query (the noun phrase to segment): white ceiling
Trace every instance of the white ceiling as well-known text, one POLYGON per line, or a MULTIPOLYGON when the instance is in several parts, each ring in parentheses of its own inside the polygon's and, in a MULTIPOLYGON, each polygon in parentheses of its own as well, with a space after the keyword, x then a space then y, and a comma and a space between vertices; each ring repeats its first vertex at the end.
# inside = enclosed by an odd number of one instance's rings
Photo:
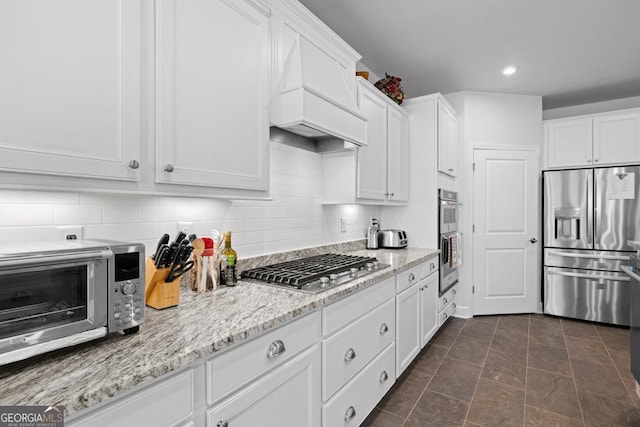
POLYGON ((362 63, 381 78, 386 73, 401 77, 407 98, 436 92, 449 93, 463 90, 542 95, 545 109, 640 95, 640 0, 326 0, 299 0, 363 56, 362 63), (519 66, 519 73, 507 78, 499 71, 510 63, 519 66))

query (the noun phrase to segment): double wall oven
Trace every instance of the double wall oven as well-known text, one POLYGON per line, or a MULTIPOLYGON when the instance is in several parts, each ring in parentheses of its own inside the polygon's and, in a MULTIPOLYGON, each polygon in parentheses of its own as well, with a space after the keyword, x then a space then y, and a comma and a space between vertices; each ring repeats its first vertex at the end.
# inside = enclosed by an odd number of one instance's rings
POLYGON ((455 192, 439 189, 438 192, 439 215, 438 213, 439 233, 438 249, 440 250, 440 270, 439 292, 441 295, 458 282, 458 260, 460 248, 460 235, 458 232, 458 209, 460 205, 458 201, 458 194, 455 192))

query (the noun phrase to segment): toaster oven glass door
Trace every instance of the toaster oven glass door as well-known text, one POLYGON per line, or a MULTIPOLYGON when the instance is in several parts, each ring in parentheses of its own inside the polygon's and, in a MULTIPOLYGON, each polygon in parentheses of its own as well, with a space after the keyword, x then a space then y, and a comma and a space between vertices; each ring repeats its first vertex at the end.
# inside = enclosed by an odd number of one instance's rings
POLYGON ((0 353, 50 340, 67 337, 106 325, 107 311, 107 259, 96 259, 66 263, 58 263, 51 265, 34 265, 0 271, 0 353))

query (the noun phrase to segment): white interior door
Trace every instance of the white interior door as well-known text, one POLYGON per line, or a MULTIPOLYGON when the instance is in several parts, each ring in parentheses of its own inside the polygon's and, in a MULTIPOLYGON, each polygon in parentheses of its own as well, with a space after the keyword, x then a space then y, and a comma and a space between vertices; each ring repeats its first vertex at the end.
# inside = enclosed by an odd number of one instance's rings
POLYGON ((539 254, 538 231, 538 152, 534 150, 507 150, 475 149, 474 154, 475 167, 473 191, 474 203, 473 210, 475 230, 473 244, 473 311, 474 315, 485 314, 524 313, 535 312, 538 298, 538 258, 539 254))

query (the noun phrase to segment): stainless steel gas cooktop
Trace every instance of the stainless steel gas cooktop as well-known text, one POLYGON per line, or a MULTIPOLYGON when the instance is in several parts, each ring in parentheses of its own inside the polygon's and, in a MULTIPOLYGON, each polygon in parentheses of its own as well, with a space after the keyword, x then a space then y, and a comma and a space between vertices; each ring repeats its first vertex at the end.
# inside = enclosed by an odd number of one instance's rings
POLYGON ((244 279, 252 279, 263 284, 294 289, 310 293, 319 293, 389 267, 389 265, 380 263, 375 257, 368 257, 338 254, 323 254, 305 258, 261 267, 243 271, 240 277, 244 279))

